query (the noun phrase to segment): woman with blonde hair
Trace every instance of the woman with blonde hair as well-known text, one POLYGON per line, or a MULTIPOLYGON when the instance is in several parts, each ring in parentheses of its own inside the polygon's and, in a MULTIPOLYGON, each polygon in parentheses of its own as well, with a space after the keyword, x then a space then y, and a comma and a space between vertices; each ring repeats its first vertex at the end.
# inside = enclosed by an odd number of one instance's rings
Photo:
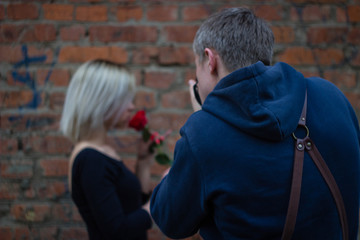
POLYGON ((124 67, 108 61, 100 60, 94 60, 85 63, 77 69, 72 78, 67 92, 60 124, 61 131, 74 142, 74 148, 70 156, 69 167, 69 184, 72 198, 86 224, 90 240, 101 239, 147 239, 146 231, 153 224, 150 216, 148 199, 151 193, 150 178, 150 167, 153 161, 153 156, 147 151, 149 143, 139 142, 136 170, 134 175, 124 164, 121 158, 109 143, 107 132, 114 127, 122 128, 127 126, 134 110, 133 100, 135 92, 135 80, 133 75, 124 67))

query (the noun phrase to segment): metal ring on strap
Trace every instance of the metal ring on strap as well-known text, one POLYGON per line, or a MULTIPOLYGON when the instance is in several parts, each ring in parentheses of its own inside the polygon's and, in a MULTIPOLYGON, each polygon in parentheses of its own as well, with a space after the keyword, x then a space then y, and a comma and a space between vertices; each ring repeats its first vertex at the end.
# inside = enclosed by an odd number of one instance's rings
MULTIPOLYGON (((309 136, 309 130, 307 126, 305 125, 298 125, 298 127, 304 127, 306 130, 306 134, 305 138, 309 136)), ((294 132, 293 131, 292 135, 295 140, 299 139, 296 137, 294 132)))

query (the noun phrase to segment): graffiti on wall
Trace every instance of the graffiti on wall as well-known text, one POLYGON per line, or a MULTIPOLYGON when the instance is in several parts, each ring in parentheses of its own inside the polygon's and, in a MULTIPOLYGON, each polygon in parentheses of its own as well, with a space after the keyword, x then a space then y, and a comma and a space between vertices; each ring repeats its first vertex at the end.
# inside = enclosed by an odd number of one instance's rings
MULTIPOLYGON (((32 97, 30 101, 20 106, 19 107, 19 113, 17 116, 13 116, 9 117, 9 122, 16 123, 17 121, 22 119, 22 109, 37 109, 40 105, 43 100, 41 97, 41 93, 42 91, 38 88, 36 80, 30 75, 29 67, 33 64, 45 63, 47 59, 46 55, 33 56, 29 56, 27 46, 23 44, 22 49, 22 59, 18 62, 14 64, 12 69, 11 74, 15 82, 21 82, 30 89, 32 93, 32 97)), ((44 83, 46 84, 49 80, 54 66, 55 66, 59 50, 57 49, 54 59, 51 64, 51 66, 45 78, 44 83)), ((27 127, 33 124, 29 123, 25 125, 28 126, 27 127)))

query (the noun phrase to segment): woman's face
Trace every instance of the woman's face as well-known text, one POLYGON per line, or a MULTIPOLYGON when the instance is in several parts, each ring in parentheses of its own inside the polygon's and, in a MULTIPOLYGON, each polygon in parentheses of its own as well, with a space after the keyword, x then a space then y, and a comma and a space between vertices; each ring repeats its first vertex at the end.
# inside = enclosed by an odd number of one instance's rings
POLYGON ((116 123, 115 122, 114 128, 124 128, 128 126, 128 124, 132 117, 134 113, 135 107, 132 101, 128 103, 123 112, 120 116, 116 123))

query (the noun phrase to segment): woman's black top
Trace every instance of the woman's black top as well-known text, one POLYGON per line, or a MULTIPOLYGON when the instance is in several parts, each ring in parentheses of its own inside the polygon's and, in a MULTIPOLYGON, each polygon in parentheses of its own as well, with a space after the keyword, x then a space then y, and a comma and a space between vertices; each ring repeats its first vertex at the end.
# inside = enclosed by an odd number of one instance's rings
POLYGON ((72 169, 72 197, 80 213, 86 224, 90 240, 121 239, 147 240, 147 229, 151 228, 152 222, 150 216, 142 207, 143 203, 143 197, 139 180, 122 162, 112 158, 92 148, 85 148, 75 157, 72 169))

